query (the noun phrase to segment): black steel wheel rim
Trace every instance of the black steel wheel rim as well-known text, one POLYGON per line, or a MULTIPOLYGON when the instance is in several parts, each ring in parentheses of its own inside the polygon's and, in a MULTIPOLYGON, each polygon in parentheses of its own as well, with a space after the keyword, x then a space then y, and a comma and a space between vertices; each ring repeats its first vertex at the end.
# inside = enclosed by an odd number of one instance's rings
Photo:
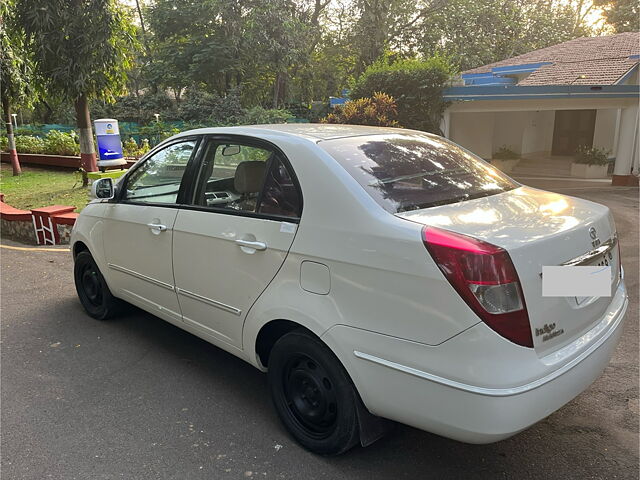
POLYGON ((291 357, 286 364, 283 373, 283 387, 285 399, 289 410, 299 427, 303 429, 308 436, 317 439, 325 438, 333 432, 337 423, 338 403, 334 383, 323 365, 305 354, 298 354, 291 357))
POLYGON ((102 303, 102 287, 97 270, 94 266, 89 264, 82 269, 81 276, 81 282, 82 290, 87 300, 94 306, 100 306, 102 303))

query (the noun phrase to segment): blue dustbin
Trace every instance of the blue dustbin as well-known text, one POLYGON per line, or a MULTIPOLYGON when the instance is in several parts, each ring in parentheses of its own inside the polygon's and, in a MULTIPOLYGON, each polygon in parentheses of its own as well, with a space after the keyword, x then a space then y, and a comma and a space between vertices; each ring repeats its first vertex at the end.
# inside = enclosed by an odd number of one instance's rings
POLYGON ((124 165, 126 164, 123 153, 122 145, 119 133, 118 121, 114 119, 99 119, 94 121, 99 154, 98 167, 108 167, 124 165))

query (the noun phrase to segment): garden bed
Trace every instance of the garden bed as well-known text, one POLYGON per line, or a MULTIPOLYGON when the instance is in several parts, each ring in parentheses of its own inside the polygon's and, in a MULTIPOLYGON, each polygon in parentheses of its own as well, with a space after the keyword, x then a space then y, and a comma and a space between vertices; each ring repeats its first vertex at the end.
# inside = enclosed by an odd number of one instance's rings
MULTIPOLYGON (((18 153, 20 164, 37 165, 51 167, 55 167, 75 169, 79 169, 81 165, 81 160, 79 156, 72 156, 54 155, 40 154, 18 153)), ((9 153, 3 152, 1 154, 1 161, 4 163, 10 163, 10 158, 9 153)), ((128 168, 134 164, 138 159, 128 158, 125 168, 128 168)))
POLYGON ((4 163, 0 165, 0 191, 5 194, 10 205, 18 209, 26 210, 53 205, 75 205, 79 212, 89 201, 89 189, 82 186, 82 179, 79 172, 61 168, 49 168, 23 167, 23 173, 18 176, 13 176, 11 166, 4 163))

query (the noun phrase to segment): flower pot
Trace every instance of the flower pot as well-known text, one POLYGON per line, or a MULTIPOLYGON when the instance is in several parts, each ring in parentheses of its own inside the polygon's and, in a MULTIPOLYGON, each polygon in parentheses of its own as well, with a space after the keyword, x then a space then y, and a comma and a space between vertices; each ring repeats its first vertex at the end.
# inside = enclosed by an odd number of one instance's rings
POLYGON ((503 172, 507 173, 511 172, 516 165, 520 162, 520 159, 492 159, 490 162, 492 166, 496 167, 503 172))
POLYGON ((577 163, 572 163, 571 168, 571 176, 579 178, 607 178, 608 165, 593 165, 577 163))

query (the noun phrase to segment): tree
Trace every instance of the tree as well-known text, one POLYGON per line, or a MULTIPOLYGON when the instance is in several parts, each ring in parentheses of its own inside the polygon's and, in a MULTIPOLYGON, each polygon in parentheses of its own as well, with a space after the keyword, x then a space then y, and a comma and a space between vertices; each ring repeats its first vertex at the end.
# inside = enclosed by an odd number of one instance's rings
POLYGON ((33 66, 30 56, 26 50, 23 36, 15 22, 14 10, 15 6, 13 0, 4 0, 0 5, 0 96, 3 108, 3 115, 6 125, 8 140, 8 148, 14 176, 22 173, 15 145, 12 120, 12 106, 19 104, 28 105, 32 103, 35 98, 35 93, 32 87, 33 81, 33 66))
POLYGON ((601 0, 597 2, 603 7, 603 14, 607 23, 613 27, 616 33, 640 31, 640 5, 637 0, 601 0))
POLYGON ((115 95, 123 92, 126 84, 126 71, 131 68, 134 53, 138 46, 135 36, 135 30, 127 14, 115 0, 16 0, 19 22, 24 30, 39 74, 48 93, 60 96, 74 104, 77 126, 79 130, 81 159, 84 171, 96 171, 97 167, 89 109, 89 99, 94 98, 114 99, 115 95))
POLYGON ((433 57, 426 60, 403 60, 388 64, 382 60, 370 66, 355 82, 351 91, 351 97, 354 99, 371 97, 377 90, 394 97, 398 110, 398 121, 403 127, 439 133, 440 120, 446 105, 442 96, 443 89, 449 82, 454 71, 446 59, 442 57, 433 57))
POLYGON ((307 62, 309 53, 306 47, 312 34, 308 24, 299 19, 297 5, 291 0, 255 0, 247 19, 247 31, 248 41, 251 47, 246 53, 252 59, 251 63, 258 68, 263 67, 263 74, 267 75, 272 81, 272 108, 278 108, 284 103, 288 79, 288 69, 295 64, 303 64, 307 62))
POLYGON ((563 42, 590 33, 584 22, 585 9, 583 4, 553 0, 450 0, 421 23, 416 33, 418 49, 423 55, 428 56, 438 52, 445 53, 462 71, 563 42))

